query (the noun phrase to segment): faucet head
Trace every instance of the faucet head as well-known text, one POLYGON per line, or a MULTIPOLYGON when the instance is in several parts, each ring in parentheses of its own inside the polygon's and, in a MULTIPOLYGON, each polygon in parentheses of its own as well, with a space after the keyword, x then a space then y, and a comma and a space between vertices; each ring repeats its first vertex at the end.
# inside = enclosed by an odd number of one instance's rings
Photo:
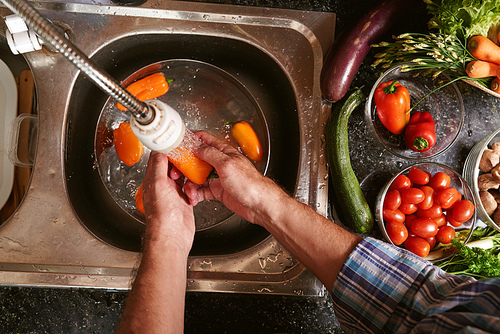
POLYGON ((185 125, 177 111, 159 100, 150 100, 145 102, 150 110, 148 121, 144 123, 140 122, 136 117, 132 116, 130 122, 132 130, 138 139, 147 147, 152 150, 167 153, 181 144, 184 137, 185 131, 185 125))

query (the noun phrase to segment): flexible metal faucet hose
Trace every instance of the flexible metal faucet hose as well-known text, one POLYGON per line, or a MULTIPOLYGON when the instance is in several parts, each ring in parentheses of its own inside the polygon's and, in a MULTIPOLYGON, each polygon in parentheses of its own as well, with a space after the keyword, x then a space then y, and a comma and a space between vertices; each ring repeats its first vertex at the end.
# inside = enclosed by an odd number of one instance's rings
POLYGON ((81 51, 73 44, 57 29, 46 19, 26 0, 1 0, 9 9, 19 16, 47 43, 53 46, 56 50, 62 54, 84 73, 101 89, 110 96, 127 108, 135 117, 140 124, 148 124, 154 117, 154 111, 145 103, 139 100, 125 89, 114 79, 104 72, 81 51))

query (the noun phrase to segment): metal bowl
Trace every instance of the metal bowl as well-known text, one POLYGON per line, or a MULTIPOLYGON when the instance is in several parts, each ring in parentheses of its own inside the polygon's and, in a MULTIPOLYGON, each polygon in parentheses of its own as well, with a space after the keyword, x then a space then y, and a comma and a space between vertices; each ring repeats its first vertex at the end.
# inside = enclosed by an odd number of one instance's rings
MULTIPOLYGON (((125 86, 154 73, 163 73, 167 78, 172 80, 169 91, 158 99, 178 111, 189 130, 205 130, 233 145, 237 145, 229 134, 230 128, 226 125, 228 121, 246 120, 251 123, 264 147, 264 159, 254 164, 261 173, 266 174, 269 161, 269 133, 267 124, 261 109, 249 91, 229 73, 215 66, 201 61, 181 59, 170 59, 151 64, 135 72, 122 83, 125 86)), ((150 151, 145 147, 145 152, 139 162, 132 166, 127 166, 120 161, 113 145, 112 131, 122 122, 129 122, 130 114, 117 110, 115 101, 109 98, 102 110, 96 130, 95 141, 95 150, 96 164, 102 180, 113 199, 131 216, 145 223, 145 216, 136 209, 134 194, 143 181, 150 151)), ((235 214, 218 201, 203 201, 194 208, 197 231, 205 230, 223 222, 235 214)))
POLYGON ((480 199, 479 194, 480 190, 478 186, 478 178, 481 172, 479 168, 480 160, 485 149, 489 147, 490 143, 497 141, 500 141, 500 128, 499 128, 486 136, 480 141, 474 145, 468 155, 464 165, 463 174, 464 179, 471 185, 473 195, 477 203, 477 215, 478 219, 499 231, 500 231, 500 226, 494 222, 492 218, 487 213, 480 199))
MULTIPOLYGON (((376 200, 375 217, 381 232, 386 241, 394 245, 387 233, 382 213, 384 200, 390 186, 395 179, 400 175, 407 175, 410 170, 414 168, 418 168, 433 175, 438 172, 443 172, 450 176, 451 180, 450 186, 454 187, 462 194, 463 198, 471 201, 477 208, 476 201, 473 195, 471 188, 464 178, 463 178, 456 172, 444 165, 438 163, 428 162, 424 162, 411 165, 393 176, 384 186, 380 191, 376 200)), ((425 259, 434 262, 442 261, 452 256, 454 252, 451 246, 440 247, 439 249, 434 248, 425 259), (449 249, 449 251, 444 251, 444 249, 449 249)), ((465 244, 469 241, 476 224, 476 209, 473 216, 459 227, 455 227, 455 231, 468 231, 465 238, 462 240, 465 244)))
MULTIPOLYGON (((225 121, 247 120, 253 126, 266 150, 265 158, 255 166, 262 172, 274 179, 292 194, 298 179, 301 145, 297 99, 286 75, 270 57, 248 44, 232 39, 198 35, 156 34, 125 36, 104 47, 91 58, 117 80, 135 80, 149 73, 161 71, 168 78, 174 79, 168 92, 159 99, 178 110, 189 130, 207 130, 223 140, 226 134, 225 121)), ((133 195, 142 181, 147 155, 135 166, 130 168, 123 166, 114 158, 110 138, 114 122, 127 121, 130 115, 114 112, 116 106, 84 76, 79 76, 75 83, 68 107, 71 112, 67 117, 65 164, 68 194, 74 210, 85 227, 101 240, 118 248, 133 251, 140 251, 143 245, 141 240, 145 225, 143 216, 136 210, 133 195)), ((205 201, 195 208, 196 236, 190 255, 197 256, 233 254, 244 251, 266 240, 270 233, 259 226, 248 222, 214 201, 205 201)))

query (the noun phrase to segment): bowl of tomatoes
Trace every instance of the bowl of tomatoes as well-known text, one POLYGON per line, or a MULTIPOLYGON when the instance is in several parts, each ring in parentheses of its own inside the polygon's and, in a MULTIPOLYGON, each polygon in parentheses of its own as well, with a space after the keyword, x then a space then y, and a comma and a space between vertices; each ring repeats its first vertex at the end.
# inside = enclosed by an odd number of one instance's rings
POLYGON ((372 134, 383 148, 396 156, 409 160, 419 161, 440 155, 453 145, 457 138, 463 125, 465 112, 463 100, 460 92, 454 82, 444 73, 437 74, 419 70, 406 70, 405 64, 400 64, 389 69, 381 75, 372 88, 365 104, 365 118, 372 134))
POLYGON ((404 169, 392 177, 384 186, 379 193, 376 204, 375 217, 383 236, 389 243, 404 248, 421 257, 433 262, 442 261, 452 256, 455 250, 451 240, 455 239, 465 244, 470 238, 476 223, 476 203, 471 189, 467 182, 456 172, 442 164, 430 162, 424 162, 412 165, 404 169))

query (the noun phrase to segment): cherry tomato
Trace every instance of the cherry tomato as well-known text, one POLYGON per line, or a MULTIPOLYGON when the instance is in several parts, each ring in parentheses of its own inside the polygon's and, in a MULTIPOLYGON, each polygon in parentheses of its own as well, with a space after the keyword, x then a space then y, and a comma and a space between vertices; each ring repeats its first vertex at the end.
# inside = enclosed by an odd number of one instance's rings
POLYGON ((418 217, 436 218, 440 217, 443 213, 441 207, 435 203, 434 203, 431 208, 424 210, 423 210, 419 208, 416 213, 418 217))
POLYGON ((403 223, 397 222, 389 222, 387 223, 386 224, 386 230, 389 237, 392 242, 396 245, 400 245, 407 239, 408 235, 408 231, 406 227, 403 223))
POLYGON ((452 216, 452 212, 448 212, 446 215, 446 219, 447 223, 454 227, 459 227, 464 223, 456 221, 452 216))
POLYGON ((454 228, 448 225, 441 227, 438 231, 436 235, 436 240, 441 243, 446 244, 452 243, 451 242, 451 240, 455 238, 455 232, 454 228))
POLYGON ((456 202, 460 200, 461 196, 461 195, 458 190, 454 187, 446 187, 446 188, 439 190, 436 194, 435 199, 438 205, 440 205, 442 209, 448 209, 452 207, 456 202))
POLYGON ((401 196, 399 191, 395 189, 395 190, 390 191, 386 194, 383 207, 388 209, 390 210, 394 210, 398 209, 401 203, 401 196))
POLYGON ((424 200, 425 196, 424 192, 418 188, 411 187, 409 188, 400 190, 401 194, 402 202, 414 204, 418 204, 422 202, 424 200))
POLYGON ((424 238, 434 236, 436 235, 438 231, 438 227, 436 222, 433 219, 429 218, 419 218, 412 221, 411 226, 411 231, 418 236, 424 238))
POLYGON ((429 182, 430 178, 429 174, 426 172, 420 169, 416 168, 413 168, 409 171, 408 176, 409 178, 413 184, 420 185, 420 186, 425 185, 429 182))
POLYGON ((466 221, 472 217, 474 212, 474 205, 471 201, 467 200, 462 200, 455 204, 455 205, 452 211, 452 218, 458 222, 462 223, 466 221))
POLYGON ((420 188, 423 192, 425 196, 424 200, 420 203, 418 205, 420 209, 425 210, 426 210, 432 207, 434 203, 434 199, 435 193, 434 189, 428 186, 425 185, 420 188))
POLYGON ((406 176, 401 174, 396 177, 389 187, 389 191, 396 189, 399 190, 409 188, 411 187, 411 180, 406 176))
POLYGON ((439 228, 446 225, 447 223, 446 216, 447 215, 443 214, 442 215, 436 218, 433 218, 433 220, 437 223, 438 227, 439 228))
POLYGON ((415 254, 419 256, 424 257, 428 255, 430 251, 430 246, 428 242, 424 239, 419 237, 408 237, 404 243, 403 244, 406 249, 415 254))
POLYGON ((411 225, 412 221, 413 221, 418 218, 417 216, 413 214, 408 214, 410 215, 406 215, 404 224, 405 224, 409 232, 411 232, 411 225))
POLYGON ((404 202, 399 206, 399 210, 406 215, 409 215, 414 213, 417 211, 418 207, 416 204, 408 203, 404 202))
POLYGON ((383 219, 387 222, 398 222, 403 223, 405 220, 405 214, 402 213, 399 209, 393 210, 389 210, 384 208, 383 211, 383 219))
POLYGON ((436 191, 438 191, 445 188, 449 186, 451 182, 451 177, 443 172, 436 172, 431 178, 428 185, 434 189, 436 191))
POLYGON ((436 237, 429 237, 427 238, 423 238, 429 243, 430 247, 430 249, 431 251, 434 247, 436 243, 436 237))

